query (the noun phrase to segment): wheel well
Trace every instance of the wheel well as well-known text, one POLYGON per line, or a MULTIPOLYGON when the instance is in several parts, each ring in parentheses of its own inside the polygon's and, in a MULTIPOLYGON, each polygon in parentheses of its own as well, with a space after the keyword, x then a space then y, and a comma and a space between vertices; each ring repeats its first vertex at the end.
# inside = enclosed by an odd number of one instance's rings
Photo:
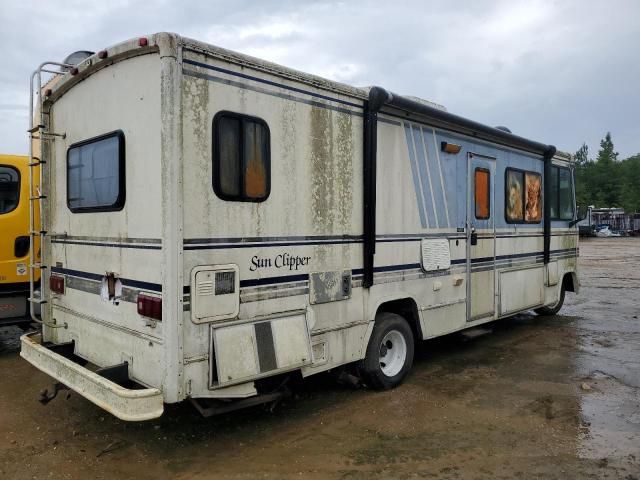
POLYGON ((575 273, 571 272, 569 272, 564 275, 562 284, 565 290, 566 291, 571 292, 576 292, 574 280, 575 273))
POLYGON ((418 340, 423 338, 421 330, 417 305, 415 301, 411 298, 404 298, 385 302, 379 306, 377 313, 384 312, 394 313, 403 317, 409 324, 414 334, 414 338, 418 340))

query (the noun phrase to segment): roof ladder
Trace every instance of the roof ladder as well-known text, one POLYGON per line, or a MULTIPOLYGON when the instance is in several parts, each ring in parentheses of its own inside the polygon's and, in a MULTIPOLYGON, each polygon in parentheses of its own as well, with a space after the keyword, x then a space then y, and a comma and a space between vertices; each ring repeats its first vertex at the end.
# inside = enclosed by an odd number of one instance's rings
POLYGON ((38 323, 43 323, 38 307, 46 303, 44 274, 47 267, 45 256, 45 242, 47 233, 45 213, 45 203, 48 196, 45 190, 45 169, 47 162, 44 155, 50 148, 43 148, 43 142, 51 142, 58 138, 65 138, 65 134, 52 133, 48 131, 48 121, 45 120, 44 103, 42 92, 42 74, 53 74, 54 77, 65 74, 73 65, 55 62, 44 62, 32 73, 30 81, 29 138, 29 234, 30 241, 29 256, 29 281, 30 285, 29 296, 31 319, 38 323), (40 294, 36 296, 36 271, 40 271, 40 294), (38 153, 34 152, 34 141, 38 142, 38 153), (35 167, 39 167, 38 175, 33 172, 35 167), (36 246, 39 250, 37 256, 35 250, 36 246))

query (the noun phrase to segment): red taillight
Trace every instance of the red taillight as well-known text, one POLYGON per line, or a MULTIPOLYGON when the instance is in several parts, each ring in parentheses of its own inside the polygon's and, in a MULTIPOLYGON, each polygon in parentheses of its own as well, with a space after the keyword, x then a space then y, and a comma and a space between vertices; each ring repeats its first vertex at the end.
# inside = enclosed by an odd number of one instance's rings
POLYGON ((145 37, 140 37, 138 41, 138 43, 140 47, 144 47, 148 45, 148 39, 145 37))
POLYGON ((107 58, 108 54, 109 53, 105 50, 103 50, 98 52, 98 58, 103 59, 107 58))
POLYGON ((144 294, 139 294, 137 298, 137 310, 140 315, 158 320, 162 320, 162 299, 159 297, 152 296, 144 294))
POLYGON ((65 294, 65 286, 64 277, 56 275, 51 275, 49 279, 49 286, 51 291, 55 293, 61 294, 65 294))

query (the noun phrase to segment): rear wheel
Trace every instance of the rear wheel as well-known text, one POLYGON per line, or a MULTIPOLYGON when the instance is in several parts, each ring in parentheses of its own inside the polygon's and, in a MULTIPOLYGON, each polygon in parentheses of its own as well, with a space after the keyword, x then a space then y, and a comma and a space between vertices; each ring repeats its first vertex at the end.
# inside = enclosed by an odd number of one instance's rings
POLYGON ((366 355, 362 365, 362 369, 367 383, 374 388, 381 390, 391 389, 401 384, 412 366, 414 351, 414 339, 412 331, 405 319, 397 314, 384 312, 377 316, 373 331, 368 345, 366 355))
POLYGON ((548 316, 557 314, 563 306, 565 295, 565 289, 564 284, 561 287, 559 301, 554 305, 550 306, 546 306, 535 309, 533 311, 539 315, 548 316))

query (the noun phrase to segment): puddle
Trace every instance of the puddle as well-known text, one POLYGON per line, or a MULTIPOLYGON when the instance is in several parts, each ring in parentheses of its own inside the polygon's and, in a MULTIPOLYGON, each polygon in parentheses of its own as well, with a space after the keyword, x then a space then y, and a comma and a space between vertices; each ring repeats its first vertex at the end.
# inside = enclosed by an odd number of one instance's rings
POLYGON ((581 458, 598 459, 612 457, 625 457, 634 456, 640 459, 640 388, 623 384, 617 379, 602 372, 595 372, 590 378, 584 379, 584 384, 592 389, 581 393, 581 431, 579 440, 578 453, 581 458))

